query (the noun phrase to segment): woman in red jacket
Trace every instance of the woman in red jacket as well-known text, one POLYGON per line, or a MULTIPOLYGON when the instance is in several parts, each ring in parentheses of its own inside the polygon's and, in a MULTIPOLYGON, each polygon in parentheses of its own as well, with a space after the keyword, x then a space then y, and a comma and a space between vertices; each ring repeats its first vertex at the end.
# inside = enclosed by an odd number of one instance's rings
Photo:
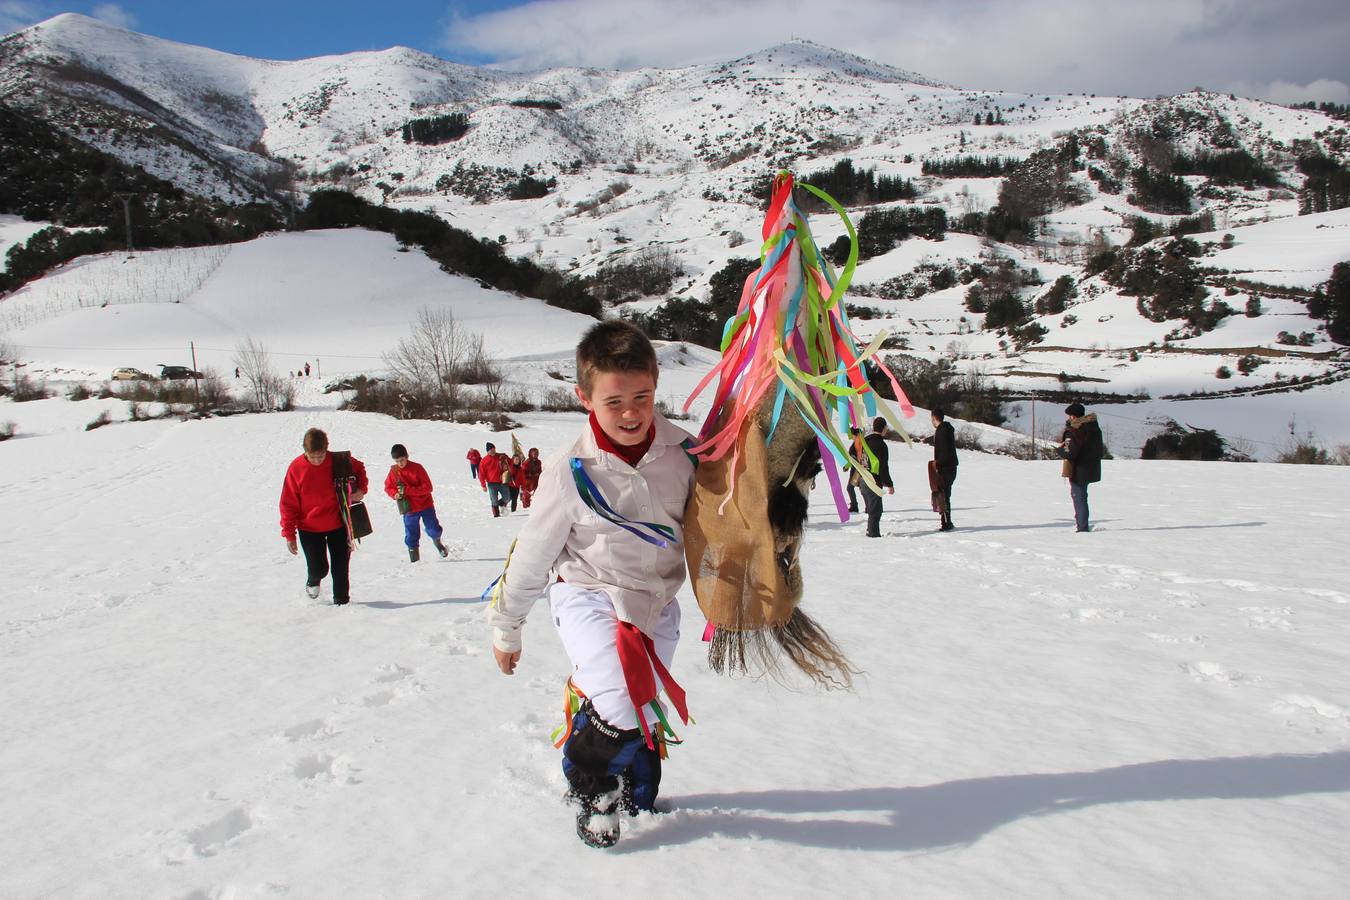
POLYGON ((524 459, 518 451, 512 455, 508 462, 510 493, 510 508, 512 512, 516 511, 518 501, 520 497, 524 478, 524 459))
MULTIPOLYGON (((320 582, 331 572, 333 577, 333 599, 335 606, 349 603, 349 568, 350 546, 347 528, 341 517, 333 469, 333 454, 328 451, 328 440, 324 431, 312 427, 303 436, 303 454, 290 462, 283 484, 280 501, 282 535, 291 554, 297 554, 297 536, 305 555, 308 571, 305 591, 310 598, 318 598, 320 582)), ((351 456, 350 500, 354 502, 362 500, 368 488, 364 464, 351 456)))
POLYGON ((442 528, 437 517, 432 496, 432 481, 423 466, 409 460, 406 448, 401 444, 394 444, 390 452, 394 461, 384 482, 385 492, 398 503, 405 527, 405 541, 411 562, 418 562, 420 555, 419 548, 421 527, 424 523, 426 532, 442 559, 448 556, 448 549, 441 543, 442 528))

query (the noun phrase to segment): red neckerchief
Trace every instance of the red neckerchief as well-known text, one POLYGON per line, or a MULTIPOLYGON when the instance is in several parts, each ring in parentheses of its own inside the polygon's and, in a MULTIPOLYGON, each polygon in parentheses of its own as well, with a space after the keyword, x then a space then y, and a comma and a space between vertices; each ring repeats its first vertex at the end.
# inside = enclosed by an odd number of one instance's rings
POLYGON ((635 467, 653 443, 655 434, 655 427, 654 423, 643 441, 638 444, 629 446, 620 446, 615 444, 604 431, 599 424, 595 415, 592 411, 589 415, 589 420, 592 431, 599 449, 617 456, 621 458, 631 466, 635 467))

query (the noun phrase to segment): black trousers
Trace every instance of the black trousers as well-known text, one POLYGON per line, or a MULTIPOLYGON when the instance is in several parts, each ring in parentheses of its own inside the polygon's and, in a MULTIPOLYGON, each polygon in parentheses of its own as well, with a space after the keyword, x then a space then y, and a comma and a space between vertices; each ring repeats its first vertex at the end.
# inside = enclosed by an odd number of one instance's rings
POLYGON ((880 537, 879 523, 883 509, 882 498, 880 494, 872 492, 865 482, 858 486, 863 498, 867 519, 867 537, 880 537))
POLYGON ((299 541, 304 553, 308 569, 307 585, 316 586, 330 573, 330 557, 333 582, 333 598, 336 603, 346 603, 349 599, 349 565, 350 551, 345 526, 328 532, 298 532, 299 541))
POLYGON ((939 468, 939 475, 942 481, 940 514, 943 522, 951 522, 951 502, 952 488, 958 472, 957 466, 939 468))

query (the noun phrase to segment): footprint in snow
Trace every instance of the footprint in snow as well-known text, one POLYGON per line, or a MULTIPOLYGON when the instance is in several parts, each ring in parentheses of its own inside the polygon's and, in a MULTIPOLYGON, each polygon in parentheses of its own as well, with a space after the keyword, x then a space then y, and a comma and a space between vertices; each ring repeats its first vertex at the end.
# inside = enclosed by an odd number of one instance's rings
POLYGON ((340 784, 356 784, 360 781, 352 774, 356 771, 347 758, 343 756, 324 753, 301 758, 292 765, 292 774, 297 780, 303 782, 328 782, 340 784))
POLYGON ((379 666, 379 673, 374 680, 378 683, 389 683, 404 680, 413 674, 413 670, 406 668, 394 663, 390 663, 379 666))
POLYGON ((330 735, 331 731, 325 721, 321 719, 313 719, 293 725, 282 732, 282 737, 289 742, 296 742, 307 739, 330 735))
POLYGON ((254 818, 247 809, 236 807, 214 820, 189 831, 184 835, 188 850, 193 856, 204 858, 216 855, 226 848, 229 844, 254 827, 254 818))

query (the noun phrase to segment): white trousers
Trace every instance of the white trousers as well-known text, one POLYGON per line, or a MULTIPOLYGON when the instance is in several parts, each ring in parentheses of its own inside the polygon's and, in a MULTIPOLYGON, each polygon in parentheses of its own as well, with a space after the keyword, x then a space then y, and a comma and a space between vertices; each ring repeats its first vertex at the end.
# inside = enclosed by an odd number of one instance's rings
MULTIPOLYGON (((571 678, 575 687, 589 698, 597 713, 612 726, 622 729, 638 728, 635 709, 629 694, 617 651, 617 616, 613 603, 604 592, 581 589, 558 581, 547 589, 547 597, 555 624, 574 669, 571 678)), ((663 610, 651 635, 656 654, 668 671, 680 634, 680 610, 678 602, 672 599, 663 610)), ((658 719, 649 707, 643 710, 647 725, 654 726, 658 719)))

